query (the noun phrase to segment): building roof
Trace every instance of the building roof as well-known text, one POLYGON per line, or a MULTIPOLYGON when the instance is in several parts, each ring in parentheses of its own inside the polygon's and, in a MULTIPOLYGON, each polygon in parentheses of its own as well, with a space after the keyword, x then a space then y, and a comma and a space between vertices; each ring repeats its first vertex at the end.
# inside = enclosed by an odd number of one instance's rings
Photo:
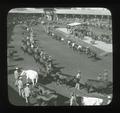
POLYGON ((67 24, 70 26, 76 26, 82 24, 80 23, 75 22, 73 23, 67 24))
POLYGON ((90 15, 111 15, 110 11, 108 10, 91 10, 93 9, 89 10, 88 9, 84 9, 74 10, 76 9, 70 10, 67 9, 65 10, 60 9, 55 11, 57 12, 55 13, 60 14, 80 14, 87 15, 85 14, 90 15))

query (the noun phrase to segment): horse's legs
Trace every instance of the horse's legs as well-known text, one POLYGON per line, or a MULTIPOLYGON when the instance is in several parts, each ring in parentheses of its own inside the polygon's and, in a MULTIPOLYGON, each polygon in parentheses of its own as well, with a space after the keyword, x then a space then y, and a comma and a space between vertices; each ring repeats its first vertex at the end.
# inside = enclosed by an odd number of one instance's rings
POLYGON ((26 101, 27 104, 28 102, 28 101, 27 97, 25 97, 26 101))
POLYGON ((34 87, 34 78, 32 81, 34 87))

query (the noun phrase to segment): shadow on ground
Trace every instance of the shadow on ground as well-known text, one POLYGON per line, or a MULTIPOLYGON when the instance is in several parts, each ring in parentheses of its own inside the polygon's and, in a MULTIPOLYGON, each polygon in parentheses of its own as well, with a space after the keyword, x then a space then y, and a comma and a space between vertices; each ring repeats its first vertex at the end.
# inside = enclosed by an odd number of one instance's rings
POLYGON ((10 65, 7 67, 14 67, 18 65, 16 65, 10 65))
POLYGON ((17 58, 13 60, 17 61, 21 61, 25 59, 23 58, 17 58))

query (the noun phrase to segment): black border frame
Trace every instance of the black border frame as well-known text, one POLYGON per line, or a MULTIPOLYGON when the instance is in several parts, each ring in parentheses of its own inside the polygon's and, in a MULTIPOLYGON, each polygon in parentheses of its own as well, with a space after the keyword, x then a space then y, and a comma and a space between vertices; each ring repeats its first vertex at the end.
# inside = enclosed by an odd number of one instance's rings
POLYGON ((95 3, 97 2, 91 3, 81 3, 77 1, 78 2, 73 3, 69 2, 70 3, 65 3, 63 0, 63 3, 55 3, 55 1, 51 2, 44 3, 39 1, 39 2, 30 1, 28 2, 19 2, 21 1, 15 2, 10 2, 10 1, 7 3, 2 3, 0 7, 0 15, 1 19, 0 26, 1 36, 0 40, 1 46, 0 45, 1 54, 0 52, 1 58, 0 63, 1 67, 0 72, 1 70, 0 87, 1 91, 0 96, 0 110, 2 110, 4 112, 10 110, 14 111, 21 112, 28 110, 32 112, 32 111, 43 112, 61 112, 59 111, 66 112, 72 111, 77 112, 100 112, 115 112, 119 109, 120 97, 120 88, 119 75, 120 75, 118 70, 119 66, 118 62, 119 58, 119 38, 120 34, 119 25, 120 25, 119 18, 120 17, 119 10, 119 4, 101 3, 95 3), (18 8, 20 7, 61 7, 102 7, 106 8, 111 11, 112 17, 113 38, 113 84, 113 99, 111 104, 107 106, 101 106, 95 107, 97 106, 88 107, 84 106, 76 107, 30 107, 14 106, 10 105, 8 101, 7 88, 7 59, 7 47, 6 43, 7 35, 7 14, 10 9, 14 8, 18 8))

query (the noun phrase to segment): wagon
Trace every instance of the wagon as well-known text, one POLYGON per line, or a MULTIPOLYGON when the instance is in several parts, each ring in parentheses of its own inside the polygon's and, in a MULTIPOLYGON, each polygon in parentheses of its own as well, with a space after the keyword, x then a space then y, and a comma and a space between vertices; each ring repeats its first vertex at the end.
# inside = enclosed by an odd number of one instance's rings
POLYGON ((108 90, 110 90, 111 93, 112 91, 112 82, 110 81, 102 81, 98 80, 88 79, 85 84, 85 86, 87 89, 88 94, 92 88, 93 90, 99 92, 104 93, 108 90))

